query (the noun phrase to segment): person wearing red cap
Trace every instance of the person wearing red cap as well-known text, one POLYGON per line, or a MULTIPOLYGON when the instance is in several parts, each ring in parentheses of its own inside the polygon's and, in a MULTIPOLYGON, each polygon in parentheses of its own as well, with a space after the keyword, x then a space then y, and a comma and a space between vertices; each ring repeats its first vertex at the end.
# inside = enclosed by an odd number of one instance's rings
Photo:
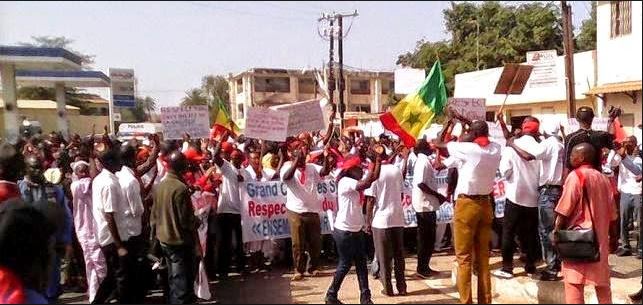
POLYGON ((502 247, 503 265, 501 269, 494 272, 495 276, 502 278, 513 278, 513 256, 515 248, 515 236, 519 236, 521 251, 526 254, 525 270, 527 274, 536 274, 535 264, 538 259, 539 247, 538 224, 538 210, 540 163, 532 158, 525 159, 519 152, 523 150, 534 156, 539 156, 543 154, 543 148, 540 144, 539 120, 533 117, 526 117, 522 125, 522 132, 521 137, 508 139, 508 146, 503 150, 501 162, 499 167, 500 173, 505 179, 505 187, 506 201, 503 225, 502 247), (516 150, 512 146, 517 146, 520 150, 516 150))
MULTIPOLYGON (((227 142, 219 142, 213 152, 213 161, 222 173, 222 182, 219 193, 217 213, 216 218, 217 229, 216 247, 218 255, 218 271, 221 278, 226 279, 229 271, 233 253, 232 240, 233 232, 236 239, 236 246, 234 253, 236 257, 237 269, 239 273, 245 273, 245 254, 243 248, 241 221, 241 202, 239 188, 239 184, 245 180, 246 171, 240 168, 243 160, 243 154, 238 150, 232 149, 231 152, 227 142), (224 155, 229 152, 230 161, 226 160, 224 155)), ((227 138, 227 130, 222 138, 227 138)))
POLYGON ((296 281, 302 279, 306 270, 305 252, 307 251, 310 258, 310 267, 308 271, 310 275, 314 276, 318 274, 319 259, 321 248, 321 230, 319 214, 321 210, 321 203, 315 194, 315 188, 318 181, 330 172, 329 165, 324 168, 311 163, 306 163, 307 149, 303 142, 295 140, 288 145, 291 161, 285 162, 281 169, 280 176, 287 189, 286 205, 292 241, 292 250, 295 269, 295 274, 292 279, 296 281))
POLYGON ((379 177, 382 163, 381 156, 377 155, 373 170, 363 179, 364 171, 361 167, 361 159, 355 155, 350 157, 342 164, 342 171, 338 178, 338 208, 333 228, 333 235, 339 255, 339 262, 332 282, 326 294, 325 300, 326 304, 342 304, 338 299, 338 292, 354 261, 359 284, 361 304, 372 304, 371 295, 368 282, 368 277, 365 229, 366 225, 361 205, 360 194, 371 186, 379 177))

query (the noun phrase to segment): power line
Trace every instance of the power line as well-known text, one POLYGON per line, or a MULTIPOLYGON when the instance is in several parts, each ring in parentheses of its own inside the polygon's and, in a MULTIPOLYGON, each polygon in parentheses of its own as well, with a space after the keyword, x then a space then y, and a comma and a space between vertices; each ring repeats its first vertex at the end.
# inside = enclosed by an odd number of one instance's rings
POLYGON ((264 4, 277 8, 290 11, 294 10, 308 14, 318 14, 318 11, 313 9, 307 9, 299 7, 291 7, 285 6, 268 1, 259 1, 259 3, 264 4))
POLYGON ((187 3, 194 5, 208 8, 213 9, 217 9, 231 12, 239 14, 260 17, 267 17, 284 20, 291 21, 308 21, 310 20, 302 17, 290 17, 280 16, 268 14, 261 14, 252 12, 245 10, 240 10, 221 6, 215 5, 215 3, 208 2, 208 4, 194 1, 187 1, 187 3))

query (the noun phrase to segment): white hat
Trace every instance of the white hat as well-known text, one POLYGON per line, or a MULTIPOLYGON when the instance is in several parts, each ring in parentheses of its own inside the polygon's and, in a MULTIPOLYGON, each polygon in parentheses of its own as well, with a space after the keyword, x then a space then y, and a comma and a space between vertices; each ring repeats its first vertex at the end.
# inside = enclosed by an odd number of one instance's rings
POLYGON ((554 120, 543 120, 541 124, 542 133, 552 136, 556 136, 559 134, 560 130, 560 123, 554 120))
POLYGON ((58 184, 61 182, 62 176, 62 171, 58 168, 48 168, 44 173, 45 180, 52 184, 58 184))

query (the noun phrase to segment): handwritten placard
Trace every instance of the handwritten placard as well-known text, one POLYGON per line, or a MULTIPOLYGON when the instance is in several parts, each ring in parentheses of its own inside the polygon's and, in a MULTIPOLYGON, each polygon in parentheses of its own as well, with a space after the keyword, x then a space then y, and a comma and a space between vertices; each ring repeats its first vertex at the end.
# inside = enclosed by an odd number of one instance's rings
POLYGON ((183 134, 185 133, 189 134, 191 138, 208 138, 210 130, 209 125, 209 120, 208 107, 204 105, 200 105, 196 106, 174 107, 161 107, 161 119, 163 126, 164 139, 182 139, 183 134))
POLYGON ((278 142, 282 142, 286 140, 288 130, 289 112, 285 111, 274 110, 266 108, 256 107, 251 107, 248 111, 248 115, 246 121, 245 135, 249 138, 259 139, 278 142))
POLYGON ((447 108, 451 110, 456 112, 461 115, 470 120, 485 120, 486 102, 484 98, 448 98, 447 108))
POLYGON ((325 128, 324 118, 320 105, 319 100, 312 100, 286 105, 273 107, 271 108, 289 112, 288 127, 288 136, 295 136, 303 132, 308 132, 321 130, 325 128))

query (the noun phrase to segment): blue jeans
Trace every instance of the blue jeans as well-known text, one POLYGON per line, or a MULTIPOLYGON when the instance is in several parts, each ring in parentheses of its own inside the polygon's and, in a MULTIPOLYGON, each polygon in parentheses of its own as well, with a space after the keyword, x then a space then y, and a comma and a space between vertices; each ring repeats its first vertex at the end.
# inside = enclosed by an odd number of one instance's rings
POLYGON ((168 300, 170 304, 191 304, 197 301, 195 294, 194 285, 197 269, 197 261, 193 246, 184 245, 180 246, 173 246, 162 244, 161 245, 168 267, 168 285, 169 287, 168 300))
POLYGON ((560 271, 560 264, 561 264, 559 256, 552 244, 549 235, 554 229, 555 214, 554 210, 560 198, 562 189, 559 187, 544 186, 539 189, 538 209, 539 217, 538 228, 543 258, 547 265, 546 271, 552 273, 560 271))
POLYGON ((371 294, 368 283, 367 255, 365 246, 365 233, 361 231, 359 232, 351 232, 334 229, 333 235, 337 248, 339 259, 337 268, 332 282, 327 292, 326 299, 337 300, 338 292, 345 277, 348 273, 354 261, 360 290, 360 303, 365 303, 371 299, 371 294))
POLYGON ((621 192, 620 203, 621 237, 621 247, 625 249, 631 249, 629 237, 629 224, 633 221, 634 213, 636 207, 641 205, 641 195, 635 195, 621 192))

